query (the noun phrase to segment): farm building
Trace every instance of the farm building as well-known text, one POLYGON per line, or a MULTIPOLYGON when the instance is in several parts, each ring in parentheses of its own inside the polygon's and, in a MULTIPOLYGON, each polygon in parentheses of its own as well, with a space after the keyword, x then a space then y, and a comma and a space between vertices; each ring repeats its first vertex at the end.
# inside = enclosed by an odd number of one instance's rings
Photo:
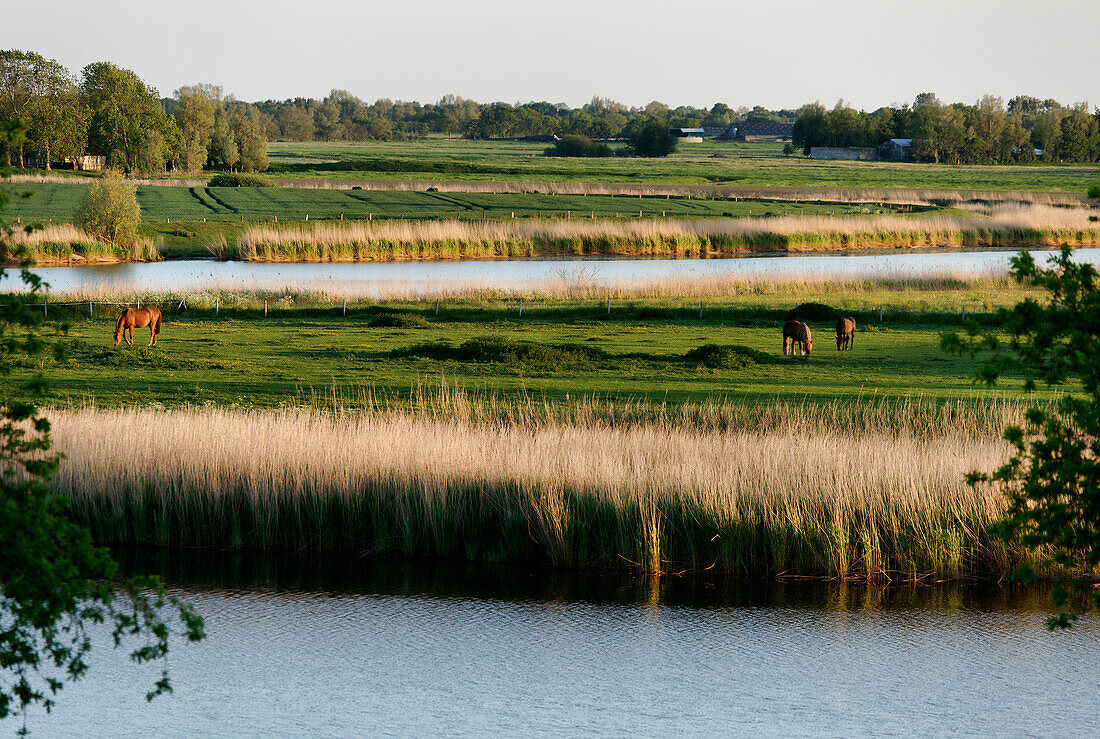
POLYGON ((688 143, 697 143, 702 142, 705 132, 703 128, 670 128, 669 133, 682 141, 688 143))
POLYGON ((733 126, 705 126, 702 128, 704 137, 717 139, 732 138, 731 130, 733 126))
POLYGON ((903 161, 908 159, 911 145, 913 139, 891 139, 879 145, 878 150, 879 159, 891 161, 903 161))
POLYGON ((741 141, 776 142, 791 141, 793 127, 793 123, 740 123, 733 126, 734 135, 731 137, 741 141))
POLYGON ((875 147, 811 147, 809 157, 813 159, 862 161, 874 161, 879 158, 878 151, 875 147))
MULTIPOLYGON (((51 161, 48 168, 62 170, 78 170, 87 171, 104 169, 106 165, 106 156, 86 154, 76 157, 72 157, 59 161, 51 161)), ((47 169, 47 162, 41 158, 26 157, 23 165, 27 168, 47 169)))

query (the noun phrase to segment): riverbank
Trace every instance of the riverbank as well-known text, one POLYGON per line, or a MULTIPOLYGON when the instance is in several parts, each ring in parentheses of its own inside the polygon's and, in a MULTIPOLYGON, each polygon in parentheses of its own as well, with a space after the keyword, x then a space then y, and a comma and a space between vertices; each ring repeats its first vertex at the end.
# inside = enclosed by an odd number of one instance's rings
POLYGON ((496 561, 539 561, 562 567, 591 567, 659 572, 699 570, 768 578, 779 575, 871 579, 951 578, 1001 575, 1032 556, 991 539, 985 530, 1004 510, 999 492, 969 489, 963 477, 971 469, 990 469, 1003 461, 1008 447, 995 437, 958 432, 919 434, 866 430, 843 432, 784 425, 752 431, 693 430, 657 422, 621 427, 596 421, 501 425, 415 412, 328 414, 311 411, 254 412, 197 408, 177 411, 51 410, 56 449, 66 455, 54 487, 71 501, 71 513, 103 543, 201 547, 278 549, 496 561))
POLYGON ((379 261, 506 258, 575 255, 695 257, 767 252, 800 253, 923 248, 1054 246, 1058 245, 1087 246, 1100 244, 1100 226, 1084 211, 1042 206, 1013 206, 948 216, 787 217, 709 220, 658 219, 494 222, 475 223, 459 221, 293 226, 262 226, 244 229, 233 246, 223 239, 209 245, 216 258, 255 261, 379 261))
POLYGON ((19 262, 14 256, 13 247, 23 246, 25 252, 22 256, 36 266, 79 266, 95 264, 109 264, 159 261, 159 253, 152 239, 141 237, 128 247, 103 242, 79 227, 69 224, 50 224, 29 233, 16 229, 8 240, 0 240, 0 266, 18 266, 19 262))

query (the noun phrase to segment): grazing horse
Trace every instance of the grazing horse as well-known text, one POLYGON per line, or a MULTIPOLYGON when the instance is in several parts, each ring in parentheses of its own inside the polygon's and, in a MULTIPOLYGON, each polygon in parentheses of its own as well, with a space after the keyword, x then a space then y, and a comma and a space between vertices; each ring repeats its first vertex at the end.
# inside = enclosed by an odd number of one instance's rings
POLYGON ((788 346, 788 341, 790 341, 790 354, 794 356, 796 345, 800 354, 810 355, 812 350, 812 339, 810 330, 807 324, 799 321, 788 321, 783 328, 783 352, 786 357, 788 346))
POLYGON ((845 349, 851 350, 854 343, 854 335, 856 331, 856 320, 852 317, 842 317, 837 321, 836 328, 836 334, 837 350, 840 351, 845 349))
POLYGON ((149 326, 151 331, 151 336, 149 346, 155 345, 161 326, 161 310, 154 308, 143 308, 137 309, 127 308, 118 318, 114 335, 114 343, 117 348, 124 337, 126 331, 130 331, 127 340, 128 345, 133 346, 133 329, 149 326))

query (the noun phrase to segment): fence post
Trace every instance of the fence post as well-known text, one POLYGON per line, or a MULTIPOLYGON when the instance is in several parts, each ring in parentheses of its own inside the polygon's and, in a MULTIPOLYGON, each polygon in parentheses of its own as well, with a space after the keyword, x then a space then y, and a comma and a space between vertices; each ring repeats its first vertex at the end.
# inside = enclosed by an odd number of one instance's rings
POLYGON ((44 317, 48 317, 48 298, 44 297, 44 301, 43 305, 44 311, 44 317))
POLYGON ((965 324, 966 318, 966 314, 965 305, 962 309, 962 320, 965 324))
POLYGON ((699 306, 699 318, 702 319, 703 315, 703 302, 701 299, 699 306))
POLYGON ((140 298, 135 298, 137 308, 140 309, 140 298))
POLYGON ((343 311, 343 316, 346 317, 346 298, 344 298, 343 301, 343 306, 342 313, 343 311))
POLYGON ((879 314, 879 322, 881 323, 883 320, 883 309, 881 304, 880 303, 879 314))
POLYGON ((216 296, 215 303, 215 311, 216 317, 219 313, 219 303, 220 301, 218 296, 216 296))
POLYGON ((606 311, 609 316, 611 312, 611 302, 609 297, 607 300, 606 311))
POLYGON ((438 316, 439 310, 439 301, 437 298, 435 301, 435 315, 438 316))
POLYGON ((518 313, 519 317, 522 317, 523 301, 521 297, 519 300, 519 306, 518 313))
POLYGON ((267 317, 268 313, 268 302, 265 298, 264 303, 264 316, 267 317))
POLYGON ((92 315, 93 305, 91 300, 89 300, 89 316, 91 319, 92 315))

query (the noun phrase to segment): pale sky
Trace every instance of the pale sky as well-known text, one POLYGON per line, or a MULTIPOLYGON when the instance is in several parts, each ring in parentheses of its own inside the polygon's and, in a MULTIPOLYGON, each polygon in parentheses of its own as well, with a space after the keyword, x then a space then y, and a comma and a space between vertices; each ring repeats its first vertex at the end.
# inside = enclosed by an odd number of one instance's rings
POLYGON ((345 89, 369 102, 381 97, 432 102, 448 92, 483 102, 545 100, 578 106, 597 94, 637 107, 656 99, 670 105, 795 107, 816 100, 831 106, 841 97, 860 109, 911 101, 918 92, 933 91, 944 101, 973 102, 985 92, 1007 98, 1022 93, 1069 102, 1100 103, 1100 0, 811 0, 745 1, 563 0, 536 3, 517 0, 335 0, 246 2, 238 0, 0 0, 0 47, 33 50, 61 62, 76 73, 89 62, 107 60, 131 69, 166 97, 181 85, 210 81, 245 101, 325 96, 333 87, 345 89))

